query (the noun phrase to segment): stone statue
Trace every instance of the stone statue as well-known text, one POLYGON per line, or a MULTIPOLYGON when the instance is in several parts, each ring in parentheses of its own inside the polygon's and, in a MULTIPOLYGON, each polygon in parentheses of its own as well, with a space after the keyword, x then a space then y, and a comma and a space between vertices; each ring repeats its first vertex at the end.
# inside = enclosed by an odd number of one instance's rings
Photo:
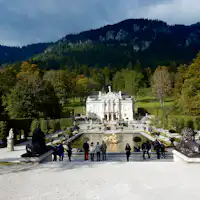
POLYGON ((181 139, 180 143, 178 144, 177 145, 175 149, 180 152, 189 157, 200 157, 200 145, 194 141, 194 132, 193 130, 189 128, 184 128, 182 132, 183 136, 181 139))
POLYGON ((12 127, 9 132, 9 137, 8 135, 7 139, 14 139, 14 135, 12 127))
POLYGON ((108 90, 110 94, 111 91, 111 86, 108 86, 108 90))
POLYGON ((14 135, 12 127, 9 132, 9 136, 7 138, 7 147, 8 151, 14 151, 14 135))
POLYGON ((45 142, 45 135, 40 128, 36 128, 33 133, 32 140, 32 145, 29 145, 29 144, 26 146, 27 156, 33 157, 35 156, 39 156, 43 154, 48 150, 45 142))

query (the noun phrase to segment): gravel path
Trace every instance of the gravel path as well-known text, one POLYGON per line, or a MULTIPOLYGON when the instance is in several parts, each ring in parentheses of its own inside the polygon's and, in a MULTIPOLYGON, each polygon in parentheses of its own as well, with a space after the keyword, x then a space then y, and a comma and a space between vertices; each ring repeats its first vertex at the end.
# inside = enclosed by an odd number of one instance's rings
POLYGON ((58 162, 56 163, 48 163, 35 166, 30 166, 29 170, 21 170, 0 175, 0 187, 1 189, 0 200, 6 200, 10 199, 19 200, 68 200, 93 200, 97 199, 108 200, 120 200, 124 199, 145 200, 156 200, 160 199, 165 200, 175 200, 179 199, 184 200, 196 200, 200 199, 200 195, 199 193, 200 187, 198 179, 200 175, 199 165, 180 164, 167 162, 136 162, 124 163, 106 162, 108 163, 74 162, 70 163, 66 162, 58 162))

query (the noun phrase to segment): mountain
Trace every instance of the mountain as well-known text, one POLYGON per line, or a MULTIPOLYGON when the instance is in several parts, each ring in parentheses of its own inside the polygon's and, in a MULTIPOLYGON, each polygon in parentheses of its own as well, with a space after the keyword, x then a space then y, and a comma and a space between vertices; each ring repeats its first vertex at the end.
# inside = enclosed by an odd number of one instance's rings
POLYGON ((40 43, 36 44, 33 44, 21 47, 15 47, 1 46, 0 44, 0 64, 9 63, 17 62, 18 61, 22 61, 27 59, 37 54, 44 52, 44 51, 48 46, 52 44, 53 43, 40 43))
MULTIPOLYGON (((43 68, 60 68, 66 66, 69 68, 79 67, 81 65, 87 65, 92 67, 96 66, 101 67, 108 66, 116 68, 126 67, 128 63, 132 63, 134 65, 139 62, 143 67, 162 65, 169 65, 173 63, 177 64, 190 62, 195 56, 200 49, 200 23, 194 24, 190 26, 180 25, 175 25, 171 26, 164 22, 159 20, 137 19, 129 19, 113 25, 108 25, 104 27, 94 30, 85 31, 78 34, 71 34, 64 37, 58 41, 52 44, 46 44, 48 48, 40 49, 44 52, 32 57, 31 53, 28 54, 26 48, 22 52, 18 60, 22 59, 29 56, 31 57, 30 61, 34 62, 43 68), (22 55, 26 53, 26 57, 22 55)), ((13 62, 12 55, 10 60, 8 55, 7 60, 13 62)))

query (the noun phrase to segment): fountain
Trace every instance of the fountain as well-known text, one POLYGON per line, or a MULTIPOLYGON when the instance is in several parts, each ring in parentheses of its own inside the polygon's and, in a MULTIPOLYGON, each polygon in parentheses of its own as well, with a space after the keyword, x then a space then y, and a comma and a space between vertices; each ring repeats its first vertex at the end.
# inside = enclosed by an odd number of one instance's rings
POLYGON ((111 144, 115 144, 119 143, 119 140, 116 134, 114 133, 113 132, 111 136, 104 136, 103 139, 104 141, 111 144))

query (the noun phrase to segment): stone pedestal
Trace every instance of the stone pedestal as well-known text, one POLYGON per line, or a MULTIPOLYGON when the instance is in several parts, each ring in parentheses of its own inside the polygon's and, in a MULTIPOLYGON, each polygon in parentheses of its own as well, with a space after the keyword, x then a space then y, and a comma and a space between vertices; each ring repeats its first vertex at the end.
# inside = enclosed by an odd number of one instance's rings
POLYGON ((14 151, 14 139, 7 139, 7 147, 8 151, 14 151))
POLYGON ((174 162, 185 163, 200 163, 200 158, 190 158, 184 155, 176 150, 174 150, 172 151, 173 155, 174 162))

